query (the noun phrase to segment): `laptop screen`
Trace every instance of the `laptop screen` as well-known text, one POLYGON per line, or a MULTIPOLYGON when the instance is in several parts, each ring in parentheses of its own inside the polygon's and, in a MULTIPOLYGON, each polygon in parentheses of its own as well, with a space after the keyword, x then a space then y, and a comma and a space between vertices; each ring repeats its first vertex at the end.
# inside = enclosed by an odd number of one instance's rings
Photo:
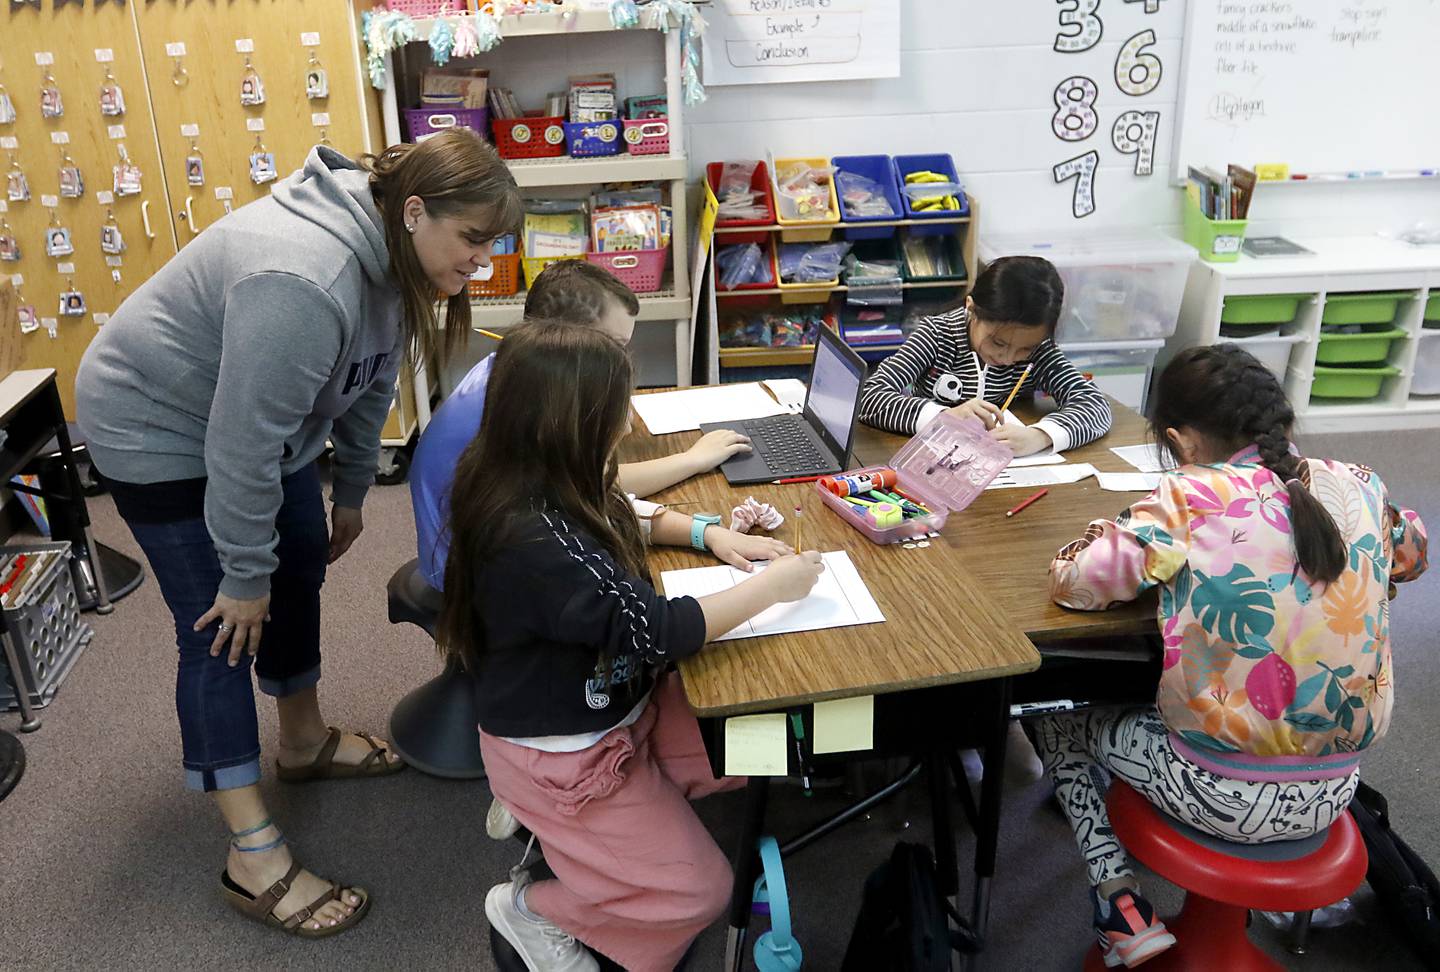
POLYGON ((866 364, 836 333, 822 326, 817 342, 805 407, 806 418, 842 462, 847 461, 860 394, 866 371, 866 364))

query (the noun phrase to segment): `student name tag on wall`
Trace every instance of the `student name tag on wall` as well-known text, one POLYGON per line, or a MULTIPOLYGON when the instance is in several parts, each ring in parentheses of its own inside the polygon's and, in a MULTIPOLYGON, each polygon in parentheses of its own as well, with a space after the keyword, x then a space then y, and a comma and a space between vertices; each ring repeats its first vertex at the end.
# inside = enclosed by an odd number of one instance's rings
POLYGON ((785 776, 787 772, 786 752, 787 732, 784 713, 734 717, 725 720, 725 760, 724 771, 726 776, 785 776))

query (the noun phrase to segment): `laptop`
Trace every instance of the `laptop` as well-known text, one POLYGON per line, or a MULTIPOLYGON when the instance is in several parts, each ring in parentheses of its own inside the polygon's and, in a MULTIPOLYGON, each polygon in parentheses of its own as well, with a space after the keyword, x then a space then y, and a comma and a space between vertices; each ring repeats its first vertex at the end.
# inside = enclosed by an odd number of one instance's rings
POLYGON ((699 425, 702 432, 728 428, 751 438, 753 452, 734 456, 719 467, 730 484, 748 484, 795 477, 831 474, 848 469, 860 396, 867 371, 866 362, 833 330, 822 326, 817 337, 803 413, 699 425))

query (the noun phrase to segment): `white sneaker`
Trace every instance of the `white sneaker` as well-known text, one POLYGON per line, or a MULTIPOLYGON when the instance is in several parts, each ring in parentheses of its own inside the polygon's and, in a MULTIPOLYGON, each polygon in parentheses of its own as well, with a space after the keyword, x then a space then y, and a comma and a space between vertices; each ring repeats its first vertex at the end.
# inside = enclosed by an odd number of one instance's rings
POLYGON ((599 965, 595 957, 573 937, 549 921, 531 919, 521 913, 515 902, 516 887, 513 881, 493 886, 486 896, 485 911, 490 924, 516 951, 525 963, 528 972, 599 972, 599 965))
POLYGON ((497 799, 493 799, 486 816, 486 832, 489 837, 496 840, 505 840, 515 835, 520 828, 520 824, 507 808, 497 799))

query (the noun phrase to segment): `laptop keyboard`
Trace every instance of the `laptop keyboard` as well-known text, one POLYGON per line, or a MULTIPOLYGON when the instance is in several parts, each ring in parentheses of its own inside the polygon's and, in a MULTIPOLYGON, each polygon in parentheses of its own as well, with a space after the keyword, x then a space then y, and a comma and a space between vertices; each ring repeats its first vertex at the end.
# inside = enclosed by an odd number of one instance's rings
POLYGON ((780 473, 792 470, 805 470, 823 467, 827 462, 816 447, 812 439, 801 430, 792 419, 782 416, 775 419, 750 421, 746 429, 758 454, 771 470, 780 473))

